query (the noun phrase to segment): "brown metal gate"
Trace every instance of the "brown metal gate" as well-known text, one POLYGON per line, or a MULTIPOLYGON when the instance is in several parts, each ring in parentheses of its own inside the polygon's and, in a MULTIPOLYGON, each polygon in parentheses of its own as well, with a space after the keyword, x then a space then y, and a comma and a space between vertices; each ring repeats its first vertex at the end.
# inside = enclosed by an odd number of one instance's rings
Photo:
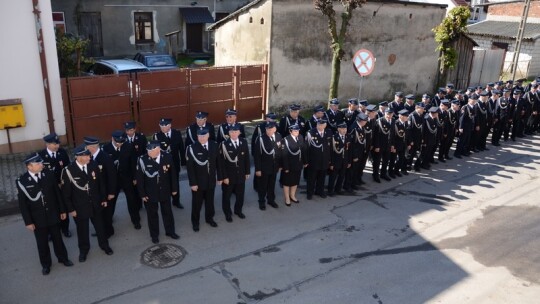
POLYGON ((108 141, 113 130, 121 129, 123 121, 136 120, 141 131, 148 135, 158 130, 158 122, 160 118, 173 118, 173 128, 184 128, 193 122, 196 111, 204 111, 209 113, 209 121, 218 124, 224 121, 224 113, 227 108, 237 109, 239 121, 260 119, 266 110, 267 65, 249 66, 190 69, 145 73, 69 78, 62 81, 64 104, 68 141, 72 146, 81 143, 84 136, 90 135, 99 137, 101 141, 108 141))

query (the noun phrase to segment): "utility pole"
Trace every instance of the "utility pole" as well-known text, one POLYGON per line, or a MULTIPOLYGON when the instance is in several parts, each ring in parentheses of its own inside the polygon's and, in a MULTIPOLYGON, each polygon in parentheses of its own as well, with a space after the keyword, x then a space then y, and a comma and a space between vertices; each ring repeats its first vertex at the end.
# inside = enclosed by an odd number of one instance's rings
POLYGON ((511 79, 515 81, 515 76, 517 71, 520 52, 521 50, 521 46, 526 25, 529 9, 531 0, 525 0, 525 4, 520 22, 517 36, 516 41, 514 53, 511 68, 512 75, 511 79))

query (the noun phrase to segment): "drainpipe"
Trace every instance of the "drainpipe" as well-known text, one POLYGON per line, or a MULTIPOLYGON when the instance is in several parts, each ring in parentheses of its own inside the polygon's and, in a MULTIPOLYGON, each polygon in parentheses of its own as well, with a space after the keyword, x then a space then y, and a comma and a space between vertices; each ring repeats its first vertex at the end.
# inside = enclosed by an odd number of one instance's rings
POLYGON ((46 105, 47 115, 47 119, 49 127, 49 133, 55 132, 51 98, 48 74, 46 59, 43 36, 41 18, 40 16, 41 12, 39 9, 39 0, 32 0, 33 10, 35 17, 35 22, 38 46, 40 58, 41 68, 46 105))

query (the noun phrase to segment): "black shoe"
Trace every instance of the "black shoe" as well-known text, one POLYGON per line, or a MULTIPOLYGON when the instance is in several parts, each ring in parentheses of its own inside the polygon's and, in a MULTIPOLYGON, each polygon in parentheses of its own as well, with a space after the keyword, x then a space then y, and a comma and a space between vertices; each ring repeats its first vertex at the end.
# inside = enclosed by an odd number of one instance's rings
POLYGON ((158 244, 159 242, 159 238, 157 237, 152 237, 152 243, 154 244, 158 244))
MULTIPOLYGON (((366 183, 361 179, 359 179, 358 182, 359 185, 363 185, 366 183)), ((356 189, 354 190, 359 190, 357 189, 356 189)))
POLYGON ((426 170, 430 170, 430 166, 426 165, 421 165, 421 168, 426 170))
POLYGON ((288 207, 292 206, 291 205, 291 203, 284 202, 286 203, 284 204, 288 207))
POLYGON ((135 225, 134 223, 134 227, 136 230, 140 230, 141 228, 141 224, 140 223, 136 223, 135 225))
POLYGON ((445 157, 446 160, 452 160, 453 158, 447 155, 445 157))
POLYGON ((381 175, 383 176, 379 177, 387 181, 391 181, 392 180, 389 176, 385 175, 381 175))
POLYGON ((246 218, 244 214, 240 212, 239 213, 235 213, 239 218, 244 219, 246 218))
MULTIPOLYGON (((352 185, 354 186, 351 186, 352 190, 360 190, 360 187, 356 185, 352 185)), ((365 183, 363 181, 360 182, 365 183)))
POLYGON ((184 209, 184 206, 180 203, 173 203, 173 207, 174 206, 180 209, 184 209))
POLYGON ((489 151, 489 149, 487 147, 482 150, 486 151, 489 151))
POLYGON ((269 202, 268 205, 274 208, 278 208, 279 206, 278 207, 277 203, 273 202, 269 202))
POLYGON ((312 195, 307 195, 306 199, 307 197, 307 200, 312 200, 313 196, 312 198, 312 195))
POLYGON ((398 177, 402 177, 403 175, 398 171, 397 171, 393 174, 398 177))
POLYGON ((500 144, 498 143, 494 143, 491 145, 496 146, 500 146, 500 144))
POLYGON ((421 171, 420 167, 416 167, 416 165, 414 168, 415 172, 421 172, 421 171))
POLYGON ((403 175, 408 175, 409 173, 405 170, 404 170, 400 173, 403 175))
POLYGON ((71 232, 68 230, 66 231, 65 232, 64 230, 63 235, 68 238, 72 236, 71 232))
POLYGON ((73 266, 74 265, 73 262, 68 259, 65 260, 61 262, 64 266, 69 267, 73 266))
POLYGON ((438 164, 438 162, 434 160, 430 161, 431 164, 438 164))
POLYGON ((226 221, 229 222, 233 222, 232 216, 228 215, 226 217, 226 221))
POLYGON ((320 197, 324 199, 325 198, 327 198, 327 196, 324 192, 317 195, 321 196, 320 197))
POLYGON ((194 232, 198 232, 199 230, 199 225, 193 225, 193 227, 192 227, 194 232))
POLYGON ((207 222, 210 226, 215 228, 218 227, 218 226, 216 222, 212 220, 213 221, 209 221, 207 222))
POLYGON ((335 194, 338 195, 344 195, 345 193, 344 192, 340 190, 341 191, 336 191, 335 194))
POLYGON ((439 162, 443 163, 447 162, 443 159, 442 158, 438 159, 439 161, 439 162))
POLYGON ((335 195, 334 193, 330 192, 329 193, 328 191, 327 196, 332 197, 336 196, 335 195))
POLYGON ((81 262, 81 263, 86 261, 87 255, 88 254, 80 254, 79 257, 79 262, 81 262))
POLYGON ((167 233, 166 236, 168 236, 173 239, 179 239, 180 237, 180 236, 173 232, 174 233, 167 233))
POLYGON ((393 173, 389 173, 388 176, 393 179, 395 179, 397 176, 393 173))
POLYGON ((265 209, 266 211, 266 206, 264 205, 259 205, 259 209, 264 211, 265 209))
POLYGON ((299 200, 295 200, 292 198, 290 198, 290 201, 294 203, 299 203, 300 201, 299 200))
POLYGON ((102 248, 104 252, 108 255, 112 255, 113 254, 113 250, 109 247, 104 247, 106 248, 102 248))
POLYGON ((373 180, 378 183, 381 183, 381 181, 379 177, 380 176, 373 175, 373 180))
POLYGON ((48 275, 50 272, 50 267, 43 267, 42 270, 42 275, 48 275))

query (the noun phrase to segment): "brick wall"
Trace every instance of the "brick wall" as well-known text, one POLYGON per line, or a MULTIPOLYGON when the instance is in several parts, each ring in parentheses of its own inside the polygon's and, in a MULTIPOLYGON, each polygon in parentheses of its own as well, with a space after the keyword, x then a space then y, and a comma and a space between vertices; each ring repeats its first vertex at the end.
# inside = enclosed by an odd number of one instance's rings
MULTIPOLYGON (((519 22, 523 11, 524 3, 510 3, 508 4, 501 4, 489 6, 487 15, 486 20, 509 21, 519 22)), ((527 21, 529 23, 540 23, 540 2, 536 1, 531 3, 527 21)))

